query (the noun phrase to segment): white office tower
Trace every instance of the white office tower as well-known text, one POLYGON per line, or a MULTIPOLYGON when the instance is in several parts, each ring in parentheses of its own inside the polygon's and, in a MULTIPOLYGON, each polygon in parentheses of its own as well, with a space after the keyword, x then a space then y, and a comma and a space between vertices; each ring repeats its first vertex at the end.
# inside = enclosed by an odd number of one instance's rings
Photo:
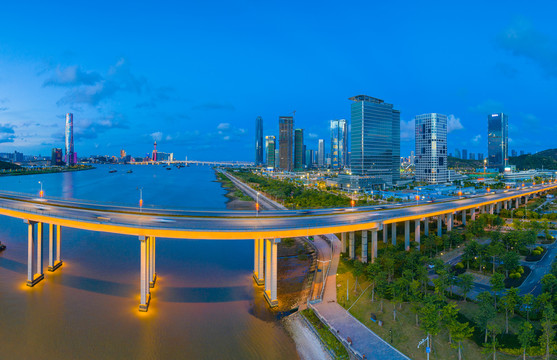
POLYGON ((442 114, 431 113, 416 116, 415 121, 415 177, 416 181, 424 182, 434 184, 447 182, 448 178, 447 163, 447 116, 442 114))

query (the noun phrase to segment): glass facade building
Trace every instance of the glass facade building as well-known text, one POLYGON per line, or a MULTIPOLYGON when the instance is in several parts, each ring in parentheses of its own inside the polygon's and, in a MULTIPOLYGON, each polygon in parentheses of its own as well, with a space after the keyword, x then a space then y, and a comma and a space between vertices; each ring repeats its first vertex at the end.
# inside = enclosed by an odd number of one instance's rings
POLYGON ((65 130, 65 161, 67 166, 71 166, 76 164, 76 158, 74 150, 73 122, 73 113, 66 113, 65 130))
POLYGON ((267 160, 267 167, 272 168, 276 168, 275 159, 276 141, 275 136, 266 136, 265 139, 266 156, 267 160))
POLYGON ((488 162, 489 166, 503 169, 508 164, 508 116, 503 113, 494 114, 488 115, 488 162))
POLYGON ((304 156, 305 156, 304 152, 303 129, 296 129, 294 133, 294 170, 298 171, 303 170, 304 166, 304 156))
POLYGON ((317 163, 320 168, 325 166, 325 146, 324 139, 319 139, 318 142, 317 163))
POLYGON ((258 166, 263 164, 264 163, 263 152, 263 121, 261 116, 258 116, 256 119, 255 145, 255 165, 258 166))
POLYGON ((379 99, 364 95, 359 95, 348 99, 354 101, 351 105, 351 156, 350 161, 352 174, 367 178, 366 185, 361 187, 368 187, 375 184, 394 184, 400 180, 400 111, 393 109, 393 104, 388 104, 379 99))
POLYGON ((280 116, 279 119, 279 148, 280 158, 279 169, 286 171, 293 171, 293 129, 294 121, 292 116, 280 116))
POLYGON ((415 180, 432 184, 442 183, 447 182, 448 178, 447 159, 447 116, 442 114, 433 113, 415 116, 415 180))
POLYGON ((347 123, 345 119, 338 120, 330 120, 331 146, 331 167, 335 169, 342 169, 348 165, 347 161, 348 147, 348 138, 347 123))

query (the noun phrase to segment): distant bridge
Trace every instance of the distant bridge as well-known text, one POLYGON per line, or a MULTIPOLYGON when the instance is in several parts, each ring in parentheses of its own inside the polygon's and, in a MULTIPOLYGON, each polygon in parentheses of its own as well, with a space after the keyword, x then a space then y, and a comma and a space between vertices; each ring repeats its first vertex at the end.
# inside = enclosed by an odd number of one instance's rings
POLYGON ((240 167, 246 167, 255 166, 254 162, 240 161, 210 161, 188 160, 175 160, 171 161, 152 161, 134 162, 129 164, 142 165, 154 165, 158 164, 175 165, 181 165, 188 166, 193 165, 200 166, 217 166, 240 167))

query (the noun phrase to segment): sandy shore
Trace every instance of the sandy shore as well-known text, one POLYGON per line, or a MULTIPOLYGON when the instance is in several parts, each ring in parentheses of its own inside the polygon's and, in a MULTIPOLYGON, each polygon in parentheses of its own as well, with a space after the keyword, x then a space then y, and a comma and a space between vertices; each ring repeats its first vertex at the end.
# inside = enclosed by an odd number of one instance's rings
POLYGON ((307 360, 322 359, 327 360, 332 359, 328 352, 323 347, 320 341, 312 330, 308 326, 299 313, 295 313, 283 319, 282 322, 287 331, 294 340, 296 345, 296 349, 299 355, 301 360, 307 360))

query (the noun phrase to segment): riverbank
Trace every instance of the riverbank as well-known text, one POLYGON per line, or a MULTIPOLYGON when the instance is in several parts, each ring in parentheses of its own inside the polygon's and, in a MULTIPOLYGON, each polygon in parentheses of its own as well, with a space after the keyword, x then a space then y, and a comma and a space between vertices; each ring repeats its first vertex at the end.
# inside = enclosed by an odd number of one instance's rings
POLYGON ((28 175, 51 174, 56 173, 71 172, 87 170, 95 169, 95 167, 88 165, 80 165, 73 167, 49 167, 45 168, 33 169, 22 168, 15 171, 4 171, 0 172, 0 176, 11 176, 28 175))
POLYGON ((255 203, 252 198, 246 195, 232 183, 232 181, 223 174, 221 172, 215 171, 216 179, 227 192, 224 196, 228 199, 226 205, 227 209, 232 210, 255 210, 255 203))

